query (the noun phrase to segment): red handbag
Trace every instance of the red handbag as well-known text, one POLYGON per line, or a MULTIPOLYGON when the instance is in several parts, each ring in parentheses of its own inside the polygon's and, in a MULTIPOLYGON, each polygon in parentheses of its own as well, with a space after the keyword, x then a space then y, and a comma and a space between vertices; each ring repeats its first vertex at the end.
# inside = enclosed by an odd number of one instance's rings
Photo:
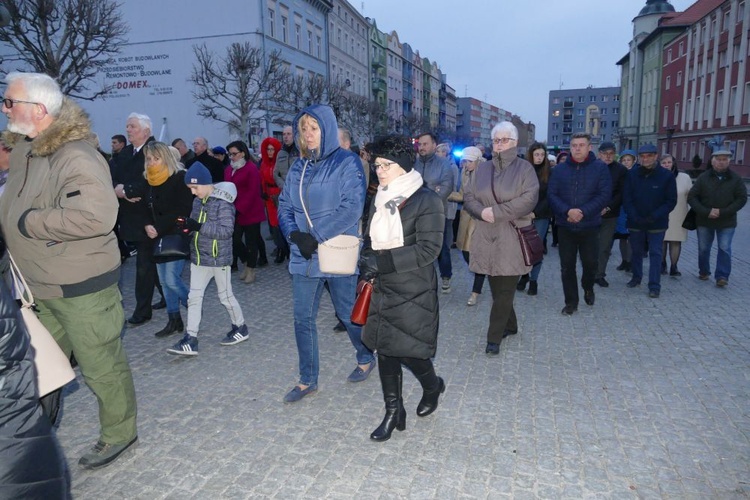
POLYGON ((365 325, 367 320, 368 313, 373 290, 373 284, 371 280, 360 280, 357 286, 357 297, 351 313, 351 322, 358 325, 365 325))

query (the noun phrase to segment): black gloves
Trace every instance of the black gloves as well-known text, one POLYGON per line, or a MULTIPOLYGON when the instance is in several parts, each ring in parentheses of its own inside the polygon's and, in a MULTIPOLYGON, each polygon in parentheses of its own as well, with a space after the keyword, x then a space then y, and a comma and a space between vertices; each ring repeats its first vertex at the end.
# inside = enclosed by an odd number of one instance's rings
POLYGON ((370 248, 366 248, 361 253, 359 261, 359 267, 360 275, 367 280, 373 279, 380 274, 385 274, 395 272, 395 267, 392 254, 389 250, 375 251, 370 248))
POLYGON ((318 245, 317 241, 310 233, 298 231, 293 231, 289 236, 290 241, 297 245, 301 254, 306 260, 310 260, 317 249, 318 245))
POLYGON ((184 233, 188 233, 194 231, 200 231, 202 224, 195 220, 191 218, 187 217, 178 217, 176 220, 176 225, 178 229, 184 233))

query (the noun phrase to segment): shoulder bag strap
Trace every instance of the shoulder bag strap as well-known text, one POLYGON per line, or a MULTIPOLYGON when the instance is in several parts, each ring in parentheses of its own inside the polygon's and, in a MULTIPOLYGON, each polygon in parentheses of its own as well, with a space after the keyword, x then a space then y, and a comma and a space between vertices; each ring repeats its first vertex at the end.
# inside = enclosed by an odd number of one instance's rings
POLYGON ((305 160, 301 175, 299 186, 299 190, 300 202, 302 206, 303 211, 305 215, 310 229, 313 229, 313 224, 310 218, 309 214, 307 210, 304 202, 303 191, 303 182, 305 173, 309 160, 305 160))
POLYGON ((6 250, 8 253, 12 278, 14 287, 21 302, 23 307, 28 308, 32 307, 34 304, 34 299, 31 291, 28 285, 20 271, 9 250, 6 250))

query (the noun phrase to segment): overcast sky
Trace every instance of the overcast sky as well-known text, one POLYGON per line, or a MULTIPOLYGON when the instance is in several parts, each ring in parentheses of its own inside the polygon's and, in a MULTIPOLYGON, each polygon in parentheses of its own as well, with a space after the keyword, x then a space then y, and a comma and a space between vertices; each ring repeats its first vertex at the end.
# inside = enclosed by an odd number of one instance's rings
MULTIPOLYGON (((374 18, 379 29, 387 33, 396 30, 401 43, 408 43, 423 56, 437 62, 459 97, 474 97, 507 110, 536 125, 536 139, 545 140, 547 135, 548 91, 564 88, 619 86, 620 70, 615 64, 627 52, 633 29, 632 20, 646 4, 646 0, 465 0, 458 2, 443 0, 349 0, 366 17, 374 18)), ((694 0, 670 0, 677 11, 684 11, 694 0)))

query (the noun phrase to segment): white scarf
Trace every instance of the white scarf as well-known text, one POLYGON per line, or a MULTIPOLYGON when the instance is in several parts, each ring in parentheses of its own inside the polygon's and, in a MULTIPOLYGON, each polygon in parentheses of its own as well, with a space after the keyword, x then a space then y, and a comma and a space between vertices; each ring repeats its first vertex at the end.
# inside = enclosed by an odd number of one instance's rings
POLYGON ((371 220, 369 231, 373 250, 384 250, 402 247, 404 243, 403 229, 400 214, 398 207, 403 201, 407 199, 423 185, 422 175, 414 169, 396 178, 384 187, 379 185, 375 200, 376 211, 371 220))

